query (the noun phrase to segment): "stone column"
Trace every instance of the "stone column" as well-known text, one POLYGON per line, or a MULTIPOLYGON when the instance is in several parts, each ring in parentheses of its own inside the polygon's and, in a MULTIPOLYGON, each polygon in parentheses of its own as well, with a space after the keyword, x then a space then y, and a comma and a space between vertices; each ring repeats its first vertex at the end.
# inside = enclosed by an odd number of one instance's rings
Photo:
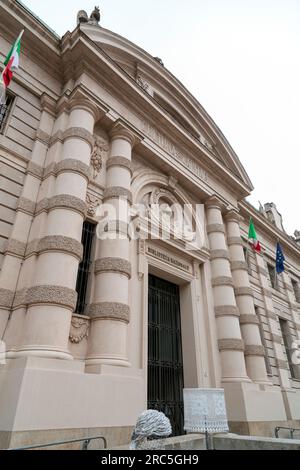
POLYGON ((217 320, 218 344, 221 358, 222 374, 222 382, 248 382, 250 381, 247 375, 244 354, 244 343, 242 339, 239 321, 239 312, 236 303, 234 292, 229 260, 229 255, 225 238, 225 230, 222 217, 222 209, 224 209, 224 205, 217 197, 213 196, 205 203, 207 220, 207 231, 211 253, 211 267, 215 314, 217 320))
POLYGON ((127 331, 130 318, 129 295, 129 280, 131 276, 131 267, 129 251, 129 240, 127 226, 127 218, 132 199, 131 190, 131 154, 135 139, 134 134, 118 122, 111 131, 111 149, 110 156, 107 162, 107 171, 106 188, 104 192, 103 203, 114 209, 115 214, 110 222, 105 238, 98 241, 98 253, 95 265, 95 278, 94 299, 89 309, 89 314, 91 318, 91 325, 87 358, 87 370, 92 372, 97 365, 104 364, 122 366, 129 366, 127 354, 127 331))
POLYGON ((64 105, 70 110, 66 129, 60 137, 63 142, 61 157, 55 166, 55 178, 50 197, 41 200, 37 206, 36 213, 44 210, 47 214, 42 238, 36 241, 37 258, 31 284, 26 293, 26 300, 27 310, 21 346, 18 351, 18 355, 32 355, 64 359, 73 358, 68 350, 68 344, 71 316, 76 304, 77 294, 75 290, 79 261, 82 255, 81 237, 82 233, 82 226, 86 210, 86 194, 89 175, 89 167, 91 151, 93 144, 93 131, 97 110, 93 103, 78 92, 64 105))
POLYGON ((255 255, 259 279, 265 306, 265 310, 268 320, 275 357, 280 383, 283 389, 287 389, 290 388, 290 384, 288 370, 288 365, 284 353, 281 335, 279 335, 279 330, 278 319, 274 309, 272 298, 272 293, 269 287, 269 277, 268 272, 265 266, 263 255, 260 253, 255 253, 255 255))
POLYGON ((250 284, 248 272, 248 267, 244 257, 242 242, 239 223, 241 219, 240 215, 236 211, 232 210, 227 213, 225 217, 227 224, 227 241, 229 249, 230 262, 237 305, 240 313, 240 322, 242 334, 245 346, 245 351, 244 351, 248 376, 255 382, 266 384, 270 384, 267 375, 264 356, 265 352, 261 340, 259 328, 259 320, 256 314, 254 304, 252 290, 250 284))
POLYGON ((7 241, 4 250, 4 258, 0 275, 0 337, 4 339, 6 343, 6 347, 8 351, 18 345, 19 336, 22 332, 20 313, 15 310, 11 311, 15 306, 16 302, 20 296, 18 291, 20 282, 20 273, 25 264, 24 259, 28 240, 34 217, 36 203, 42 179, 44 162, 45 162, 54 121, 56 104, 55 100, 44 93, 41 98, 41 106, 42 110, 41 117, 37 131, 31 158, 27 166, 22 192, 17 205, 15 218, 11 236, 7 241))

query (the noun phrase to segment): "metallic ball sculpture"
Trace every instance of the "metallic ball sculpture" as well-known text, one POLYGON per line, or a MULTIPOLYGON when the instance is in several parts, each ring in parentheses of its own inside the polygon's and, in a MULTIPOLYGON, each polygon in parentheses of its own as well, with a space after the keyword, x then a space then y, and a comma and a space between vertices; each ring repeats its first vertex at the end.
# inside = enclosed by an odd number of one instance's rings
POLYGON ((147 410, 142 413, 139 417, 133 432, 131 440, 130 449, 135 450, 149 448, 153 447, 146 442, 148 438, 163 438, 170 436, 172 433, 172 428, 169 420, 163 413, 156 410, 147 410))

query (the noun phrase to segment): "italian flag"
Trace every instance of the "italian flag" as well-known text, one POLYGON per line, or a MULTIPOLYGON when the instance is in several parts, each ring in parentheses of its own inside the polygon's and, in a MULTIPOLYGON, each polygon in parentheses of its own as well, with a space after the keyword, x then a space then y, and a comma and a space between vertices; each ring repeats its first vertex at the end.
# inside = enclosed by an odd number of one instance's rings
POLYGON ((260 253, 261 251, 261 249, 260 242, 258 241, 256 232, 252 218, 250 218, 249 230, 248 235, 248 241, 249 243, 256 252, 260 253))
POLYGON ((24 32, 24 30, 23 29, 15 42, 12 47, 9 53, 4 62, 5 68, 2 73, 2 79, 4 86, 5 90, 8 87, 12 79, 13 73, 14 72, 19 69, 19 61, 21 45, 21 39, 24 32))

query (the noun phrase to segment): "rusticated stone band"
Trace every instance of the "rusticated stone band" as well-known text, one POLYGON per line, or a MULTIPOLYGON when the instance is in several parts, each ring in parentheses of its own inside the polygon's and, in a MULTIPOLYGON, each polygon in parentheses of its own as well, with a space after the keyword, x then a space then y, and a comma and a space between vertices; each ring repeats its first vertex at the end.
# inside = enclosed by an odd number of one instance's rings
POLYGON ((109 258, 104 258, 96 260, 95 265, 95 274, 97 274, 103 272, 113 272, 122 274, 126 275, 130 280, 131 276, 131 263, 125 259, 119 258, 107 257, 109 258))
POLYGON ((111 157, 107 160, 106 167, 107 169, 114 166, 122 167, 128 169, 132 174, 131 161, 124 157, 113 156, 115 157, 111 157))
POLYGON ((32 255, 33 254, 37 254, 38 252, 38 245, 39 241, 40 240, 36 239, 28 243, 26 248, 25 257, 28 257, 32 255))
POLYGON ((26 306, 26 300, 27 288, 17 290, 13 301, 13 307, 14 309, 18 308, 22 306, 26 306))
POLYGON ((8 253, 14 255, 18 257, 24 257, 26 249, 26 244, 20 241, 11 238, 7 240, 6 241, 4 245, 4 253, 6 254, 8 253))
POLYGON ((206 228, 207 234, 216 233, 221 233, 225 234, 225 229, 223 224, 219 224, 215 223, 217 224, 208 224, 206 228))
POLYGON ((293 287, 289 284, 285 282, 284 283, 284 288, 289 291, 293 293, 294 291, 293 287))
POLYGON ((263 276, 268 277, 268 271, 263 267, 259 265, 257 267, 258 273, 262 275, 263 276))
POLYGON ((28 214, 32 216, 35 212, 36 203, 35 202, 23 197, 20 197, 18 203, 17 210, 28 214))
POLYGON ((239 317, 240 315, 238 308, 235 306, 228 305, 224 305, 222 306, 217 306, 214 308, 215 314, 216 317, 231 316, 239 317))
POLYGON ((245 348, 244 355, 247 356, 265 356, 265 350, 263 346, 261 345, 246 345, 245 348))
POLYGON ((242 270, 248 270, 248 266, 246 262, 244 261, 231 261, 231 271, 242 270))
POLYGON ((68 195, 58 195, 49 199, 49 210, 60 208, 72 209, 73 210, 79 213, 84 217, 85 217, 87 209, 87 205, 86 202, 74 196, 68 195))
POLYGON ((244 351, 244 343, 242 339, 234 339, 236 338, 231 339, 225 338, 227 339, 222 339, 218 340, 218 343, 219 351, 231 350, 238 351, 244 351))
POLYGON ((240 317, 240 323, 241 325, 246 324, 252 324, 257 325, 259 324, 259 320, 257 316, 253 314, 241 314, 240 317))
POLYGON ((273 333, 271 333, 271 340, 275 343, 281 344, 282 340, 281 336, 273 333))
POLYGON ((288 369, 287 362, 284 360, 280 359, 276 359, 276 366, 280 369, 286 369, 284 370, 288 369))
POLYGON ((127 199, 130 204, 132 204, 132 194, 128 189, 121 187, 120 187, 114 186, 116 187, 112 187, 108 188, 104 191, 103 198, 104 201, 109 199, 118 198, 123 198, 127 199))
POLYGON ((276 313, 270 310, 266 310, 266 316, 271 319, 276 320, 277 320, 277 316, 276 313))
POLYGON ((47 212, 49 208, 49 199, 47 198, 43 198, 45 199, 40 200, 36 205, 35 215, 37 215, 42 212, 45 211, 47 212))
POLYGON ((253 292, 251 287, 235 287, 234 292, 235 292, 235 296, 244 296, 248 295, 252 297, 253 297, 253 292))
POLYGON ((65 307, 71 309, 72 311, 75 309, 77 297, 77 292, 69 288, 59 286, 47 285, 40 286, 35 286, 28 289, 25 300, 27 305, 44 304, 53 304, 65 307))
POLYGON ((37 140, 41 142, 46 145, 49 145, 50 141, 50 135, 44 131, 40 129, 37 129, 36 134, 36 140, 37 140))
POLYGON ((62 236, 56 235, 58 236, 47 236, 39 240, 37 244, 37 253, 40 253, 48 251, 63 251, 70 254, 75 256, 78 260, 82 260, 83 248, 81 243, 75 239, 68 237, 62 236))
POLYGON ((220 259, 224 259, 229 260, 229 254, 227 250, 223 250, 221 249, 219 250, 211 250, 210 254, 210 258, 211 260, 220 259))
POLYGON ((235 245, 239 245, 243 246, 243 243, 241 237, 229 237, 228 236, 227 241, 228 246, 235 245))
POLYGON ((213 287, 228 286, 233 286, 233 281, 231 277, 224 276, 220 276, 212 279, 212 285, 213 287))
POLYGON ((262 292, 265 297, 272 298, 272 292, 271 290, 266 288, 262 288, 262 292))
POLYGON ((56 176, 56 165, 58 165, 54 162, 53 162, 47 166, 44 170, 43 175, 43 180, 47 179, 50 175, 56 176))
POLYGON ((113 320, 122 321, 129 324, 130 312, 130 307, 125 304, 114 302, 102 302, 100 303, 94 303, 89 306, 89 315, 92 319, 96 319, 113 320))
POLYGON ((4 307, 5 308, 10 309, 12 305, 14 294, 14 292, 10 290, 2 288, 0 288, 0 307, 4 307))
POLYGON ((71 159, 67 159, 63 160, 55 165, 54 171, 56 175, 63 172, 74 172, 79 174, 84 177, 89 181, 91 175, 90 168, 89 166, 82 162, 78 160, 69 158, 71 159))
POLYGON ((94 144, 94 138, 92 134, 90 132, 83 128, 79 127, 72 127, 63 132, 62 139, 64 141, 70 138, 79 138, 83 140, 90 145, 91 149, 93 148, 94 144))
POLYGON ((28 164, 26 172, 28 174, 30 174, 40 179, 42 179, 43 175, 43 167, 31 161, 28 164))

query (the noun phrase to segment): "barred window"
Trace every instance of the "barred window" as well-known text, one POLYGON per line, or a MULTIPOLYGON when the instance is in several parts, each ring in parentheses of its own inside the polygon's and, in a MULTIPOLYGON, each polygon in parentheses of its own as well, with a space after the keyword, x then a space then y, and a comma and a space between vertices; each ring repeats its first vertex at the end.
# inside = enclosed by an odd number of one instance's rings
POLYGON ((268 273, 269 271, 269 276, 272 288, 276 288, 277 287, 276 284, 275 267, 268 263, 267 262, 268 273))
POLYGON ((292 345, 293 339, 291 335, 287 320, 280 318, 279 317, 279 322, 282 335, 283 341, 290 372, 292 379, 295 379, 300 380, 299 366, 293 363, 292 358, 292 345))
POLYGON ((86 309, 86 304, 88 283, 90 275, 90 270, 92 262, 91 257, 92 251, 92 247, 95 231, 96 224, 86 221, 83 224, 82 237, 83 253, 83 257, 81 262, 79 266, 77 278, 76 289, 78 295, 77 299, 77 303, 75 313, 84 314, 86 309))
POLYGON ((291 280, 292 286, 294 291, 295 297, 297 302, 300 302, 300 288, 299 284, 296 280, 292 279, 291 280))
POLYGON ((14 98, 11 94, 9 94, 6 96, 5 103, 0 104, 0 134, 3 134, 7 121, 9 114, 14 98))

